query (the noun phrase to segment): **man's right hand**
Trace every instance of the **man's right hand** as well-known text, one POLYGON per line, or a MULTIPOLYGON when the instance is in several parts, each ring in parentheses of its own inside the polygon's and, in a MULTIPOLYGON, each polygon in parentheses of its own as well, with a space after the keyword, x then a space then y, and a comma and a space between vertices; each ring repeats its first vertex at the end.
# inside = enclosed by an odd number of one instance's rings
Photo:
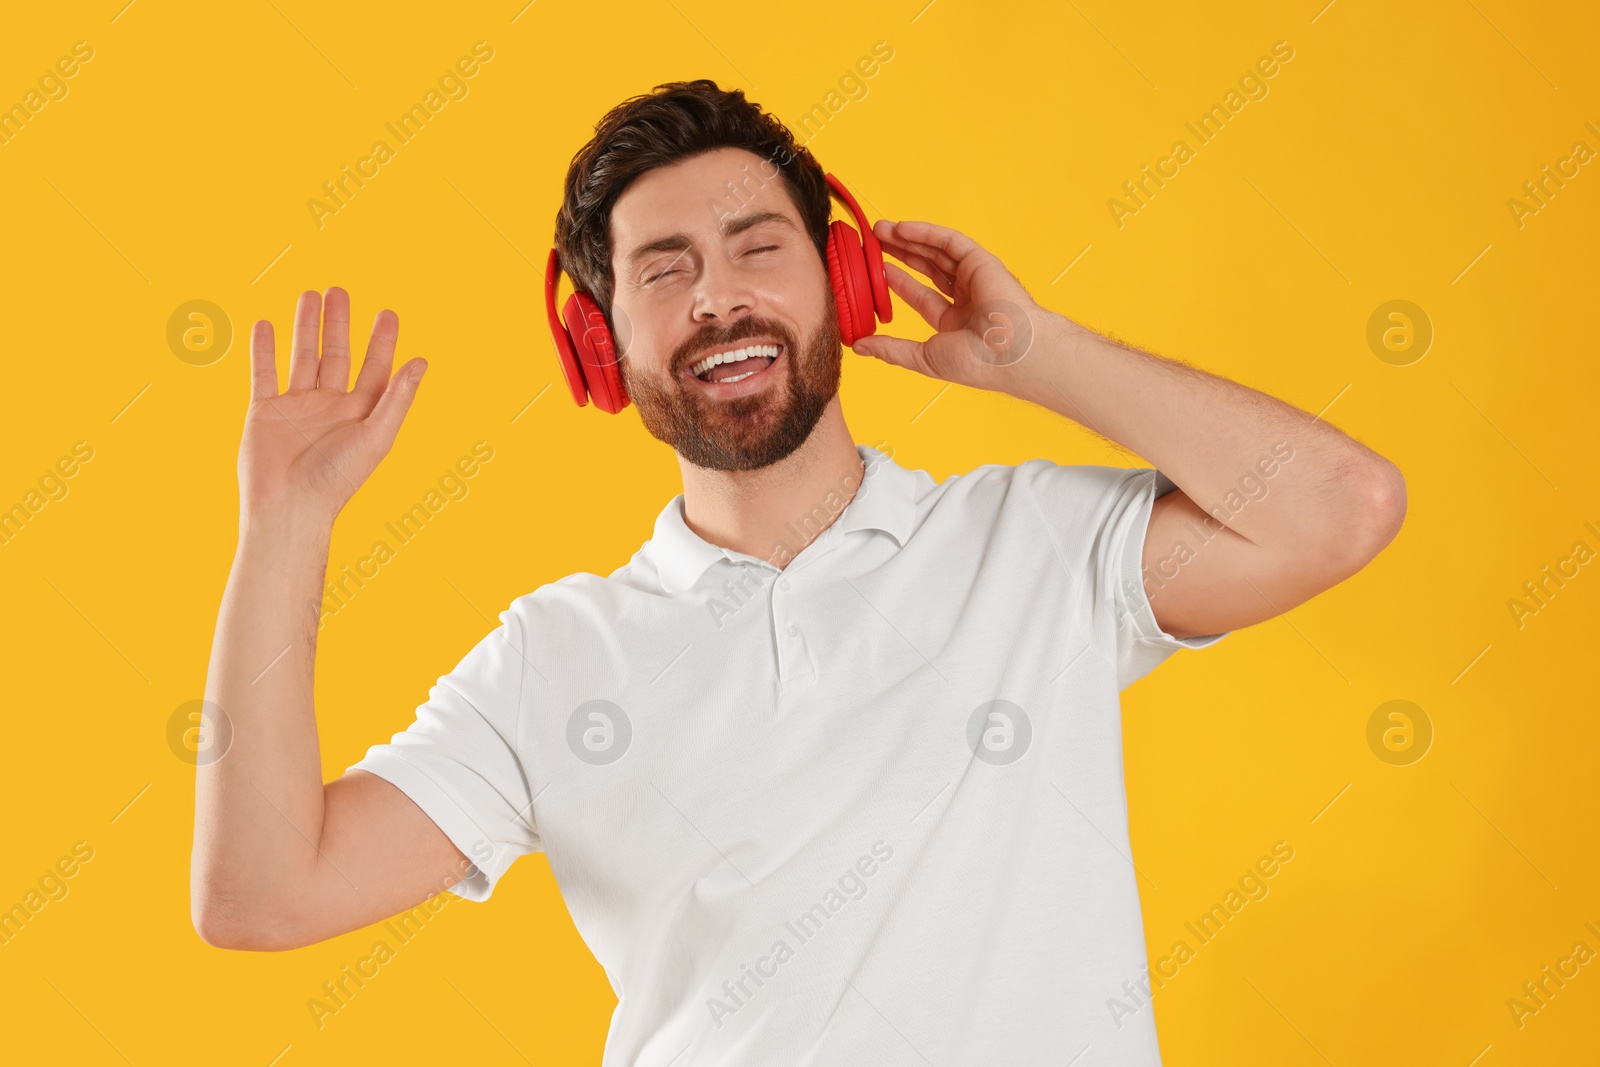
POLYGON ((403 791, 379 776, 356 770, 324 784, 313 699, 316 643, 333 520, 390 449, 411 403, 425 361, 412 360, 390 379, 398 321, 392 310, 379 312, 355 389, 349 389, 349 297, 342 289, 330 288, 324 299, 309 291, 299 297, 287 390, 278 393, 272 326, 257 321, 251 341, 253 393, 240 450, 241 525, 239 546, 221 603, 204 696, 231 727, 231 742, 219 758, 196 764, 195 832, 191 861, 191 910, 195 928, 208 943, 229 948, 275 950, 313 943, 398 914, 460 880, 471 865, 450 839, 403 791))
POLYGON ((238 468, 242 521, 264 513, 291 514, 331 528, 334 518, 389 451, 415 394, 427 361, 413 358, 390 379, 399 318, 387 308, 376 315, 367 353, 353 389, 349 387, 349 296, 342 288, 331 287, 323 300, 314 290, 301 293, 296 309, 287 390, 279 393, 273 329, 268 319, 255 322, 251 338, 252 395, 241 443, 238 468))

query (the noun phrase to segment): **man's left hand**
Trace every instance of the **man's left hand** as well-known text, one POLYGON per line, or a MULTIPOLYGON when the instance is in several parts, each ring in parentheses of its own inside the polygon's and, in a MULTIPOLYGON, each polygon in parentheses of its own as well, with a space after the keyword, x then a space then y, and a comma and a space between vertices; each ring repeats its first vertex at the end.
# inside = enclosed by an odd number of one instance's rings
POLYGON ((1062 330, 1063 318, 1040 307, 1000 259, 957 230, 920 221, 894 222, 879 220, 873 230, 884 251, 930 279, 937 288, 930 287, 886 259, 885 268, 889 288, 938 332, 922 342, 876 334, 858 340, 852 350, 937 379, 978 388, 1014 391, 1027 369, 1023 362, 1062 330))

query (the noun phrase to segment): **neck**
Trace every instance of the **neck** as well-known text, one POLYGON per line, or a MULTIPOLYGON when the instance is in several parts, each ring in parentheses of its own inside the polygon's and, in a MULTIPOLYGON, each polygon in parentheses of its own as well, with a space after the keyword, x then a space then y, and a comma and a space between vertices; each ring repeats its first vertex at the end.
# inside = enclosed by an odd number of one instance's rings
POLYGON ((762 559, 781 569, 837 519, 861 485, 865 469, 843 418, 839 397, 835 395, 803 445, 780 462, 753 471, 720 471, 696 467, 680 459, 684 488, 684 516, 686 525, 706 542, 762 559))

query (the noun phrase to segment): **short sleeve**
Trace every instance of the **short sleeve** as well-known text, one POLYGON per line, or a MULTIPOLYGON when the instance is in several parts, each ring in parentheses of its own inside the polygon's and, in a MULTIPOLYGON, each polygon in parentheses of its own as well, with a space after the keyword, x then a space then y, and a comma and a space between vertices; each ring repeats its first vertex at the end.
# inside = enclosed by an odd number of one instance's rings
POLYGON ((1068 567, 1082 567, 1086 580, 1084 594, 1093 598, 1091 617, 1096 635, 1106 635, 1104 651, 1114 653, 1119 689, 1126 689, 1180 649, 1202 649, 1217 643, 1231 631, 1179 639, 1160 628, 1149 601, 1144 579, 1143 552, 1154 500, 1178 487, 1166 475, 1154 468, 1119 468, 1096 465, 1057 465, 1042 459, 1023 464, 1034 468, 1028 481, 1040 503, 1068 567))
POLYGON ((519 729, 526 665, 523 623, 515 604, 500 614, 501 624, 467 653, 450 673, 439 678, 410 726, 386 743, 374 745, 350 770, 364 770, 391 782, 417 804, 473 864, 466 876, 449 890, 461 898, 480 902, 488 899, 495 884, 517 857, 543 848, 534 823, 530 788, 519 752, 519 729))

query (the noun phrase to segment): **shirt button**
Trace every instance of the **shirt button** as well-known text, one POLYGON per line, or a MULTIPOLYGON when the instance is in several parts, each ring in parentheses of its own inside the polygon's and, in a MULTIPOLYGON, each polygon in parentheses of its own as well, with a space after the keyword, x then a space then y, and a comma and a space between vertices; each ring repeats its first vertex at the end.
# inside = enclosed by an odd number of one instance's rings
POLYGON ((781 580, 780 579, 779 588, 786 591, 789 587, 789 582, 786 578, 781 580))
POLYGON ((797 626, 793 624, 790 624, 787 629, 787 631, 790 636, 794 636, 797 634, 798 630, 797 626))

